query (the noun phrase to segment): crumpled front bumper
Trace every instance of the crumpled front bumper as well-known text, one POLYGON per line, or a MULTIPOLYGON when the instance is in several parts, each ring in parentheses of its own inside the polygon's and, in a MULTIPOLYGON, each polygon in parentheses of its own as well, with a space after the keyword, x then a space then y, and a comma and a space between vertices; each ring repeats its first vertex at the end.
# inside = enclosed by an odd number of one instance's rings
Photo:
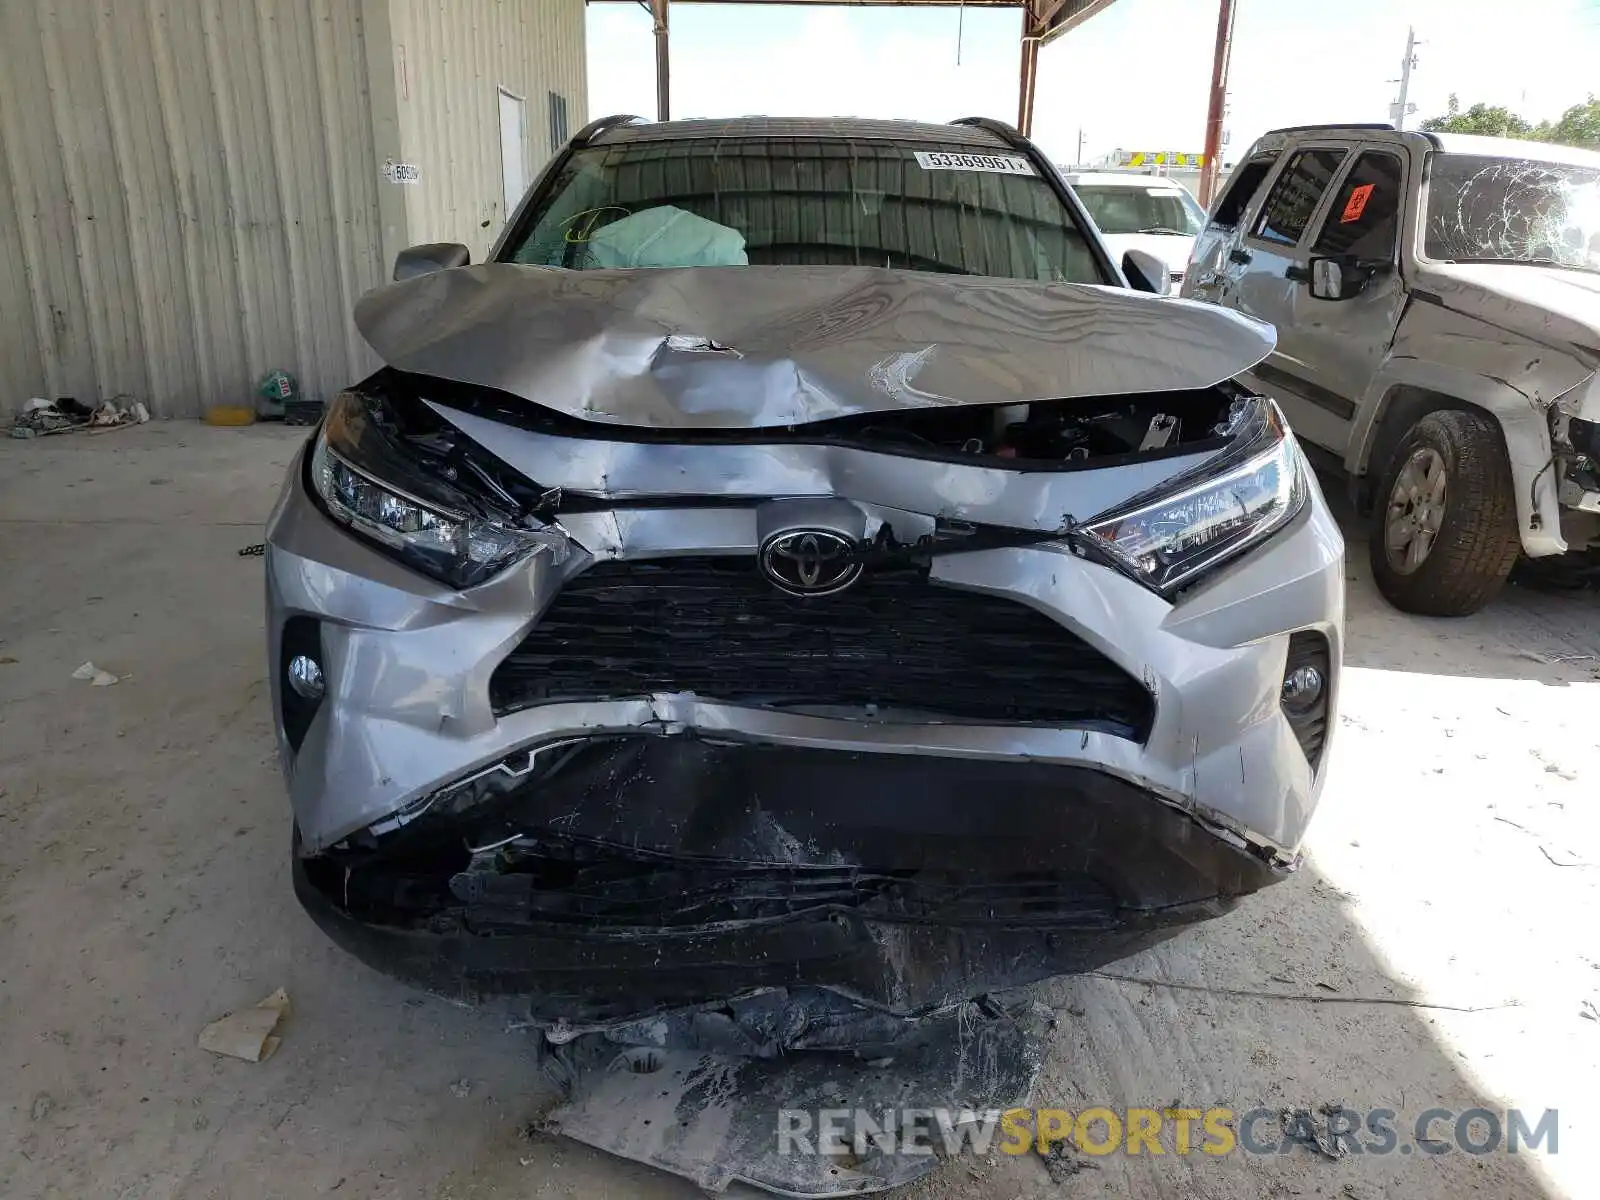
POLYGON ((918 1013, 970 996, 1102 966, 1225 910, 1281 873, 1263 858, 1222 840, 1180 810, 1152 800, 1135 785, 1087 767, 905 757, 646 734, 595 741, 585 757, 548 780, 507 793, 489 818, 421 816, 381 861, 358 849, 295 861, 296 892, 332 939, 373 966, 455 999, 510 993, 530 997, 535 1018, 601 1024, 770 989, 826 988, 896 1014, 918 1013), (496 853, 449 853, 444 845, 498 846, 521 834, 529 838, 515 874, 482 867, 496 853))
MULTIPOLYGON (((1279 702, 1293 633, 1319 635, 1328 649, 1326 729, 1335 725, 1343 612, 1342 540, 1313 481, 1308 505, 1285 529, 1172 604, 1115 572, 1047 543, 938 557, 931 579, 1027 603, 1082 639, 1149 688, 1154 716, 1142 741, 1090 723, 1063 728, 778 711, 681 693, 546 703, 497 716, 488 686, 495 669, 529 632, 562 580, 544 552, 481 587, 458 593, 406 569, 333 525, 306 495, 298 462, 269 525, 266 563, 269 651, 280 751, 297 827, 296 891, 331 937, 380 967, 449 993, 538 992, 550 1015, 604 1019, 771 986, 830 985, 901 1012, 993 986, 1098 966, 1220 910, 1291 866, 1317 799, 1325 746, 1314 767, 1279 702), (345 858, 399 838, 487 846, 492 829, 451 825, 434 801, 464 779, 546 760, 549 751, 590 745, 633 764, 578 784, 566 776, 514 794, 517 823, 498 834, 610 849, 631 865, 654 856, 700 872, 690 887, 790 898, 792 908, 674 925, 669 916, 593 928, 535 907, 487 916, 445 889, 432 916, 399 915, 380 898, 351 899, 345 858), (286 628, 315 640, 327 694, 293 735, 284 723, 286 628), (841 884, 819 905, 794 890, 842 868, 873 879, 841 884), (1026 885, 1037 889, 1037 906, 983 889, 1026 885)), ((452 861, 428 866, 448 885, 468 864, 452 861)), ((672 527, 694 529, 693 515, 675 514, 672 527)))

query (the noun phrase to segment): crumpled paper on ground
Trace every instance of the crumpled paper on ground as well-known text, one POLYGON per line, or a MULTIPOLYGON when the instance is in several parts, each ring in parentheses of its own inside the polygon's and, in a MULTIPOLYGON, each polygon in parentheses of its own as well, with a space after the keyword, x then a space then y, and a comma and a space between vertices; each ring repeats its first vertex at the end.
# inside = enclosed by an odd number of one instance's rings
POLYGON ((97 667, 91 661, 87 661, 72 672, 72 679, 90 681, 92 685, 98 687, 115 685, 119 680, 118 676, 97 667))
POLYGON ((252 1062, 261 1062, 270 1057, 281 1042, 281 1029, 290 1012, 290 1001, 285 989, 280 988, 253 1006, 231 1013, 211 1023, 201 1032, 198 1043, 200 1048, 219 1055, 229 1056, 252 1062))

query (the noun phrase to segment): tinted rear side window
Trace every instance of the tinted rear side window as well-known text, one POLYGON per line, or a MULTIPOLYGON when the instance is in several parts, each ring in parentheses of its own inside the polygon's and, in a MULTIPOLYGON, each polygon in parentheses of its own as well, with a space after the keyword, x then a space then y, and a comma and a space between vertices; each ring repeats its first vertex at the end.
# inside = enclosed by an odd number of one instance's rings
POLYGON ((1237 226, 1246 208, 1275 162, 1276 155, 1268 155, 1249 160, 1235 171, 1222 195, 1216 203, 1211 223, 1215 225, 1232 228, 1237 226))
POLYGON ((501 253, 503 261, 572 267, 786 264, 862 265, 1050 281, 1107 283, 1083 232, 1054 188, 1026 161, 1010 153, 976 154, 971 146, 852 139, 762 138, 644 140, 576 151, 501 253))
POLYGON ((1255 233, 1262 240, 1289 245, 1298 244, 1323 194, 1345 158, 1346 151, 1338 149, 1309 149, 1295 154, 1274 185, 1263 208, 1255 233))

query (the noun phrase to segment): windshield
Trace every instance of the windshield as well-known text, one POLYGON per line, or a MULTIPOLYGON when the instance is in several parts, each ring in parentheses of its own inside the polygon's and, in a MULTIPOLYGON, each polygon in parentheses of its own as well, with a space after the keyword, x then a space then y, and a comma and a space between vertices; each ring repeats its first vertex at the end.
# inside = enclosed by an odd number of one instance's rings
POLYGON ((866 140, 751 137, 647 140, 577 150, 505 244, 501 261, 575 268, 771 264, 859 265, 1048 281, 1107 283, 1088 242, 1058 195, 1025 157, 975 153, 970 146, 866 140))
POLYGON ((1429 178, 1424 254, 1430 259, 1458 262, 1505 262, 1538 263, 1600 272, 1600 171, 1595 168, 1484 156, 1435 154, 1429 178))
POLYGON ((1190 195, 1182 188, 1083 184, 1074 188, 1101 232, 1108 235, 1137 234, 1161 234, 1195 236, 1204 226, 1204 212, 1190 195))

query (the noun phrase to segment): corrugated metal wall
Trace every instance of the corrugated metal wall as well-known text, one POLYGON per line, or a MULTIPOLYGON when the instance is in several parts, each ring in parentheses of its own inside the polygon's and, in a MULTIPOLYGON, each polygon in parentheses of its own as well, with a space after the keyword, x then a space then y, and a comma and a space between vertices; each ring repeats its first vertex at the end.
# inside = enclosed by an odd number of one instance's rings
POLYGON ((261 373, 278 366, 295 372, 309 395, 323 397, 366 368, 371 358, 347 317, 354 299, 386 274, 377 217, 379 187, 361 3, 341 0, 0 0, 0 409, 16 410, 29 395, 71 395, 86 401, 124 394, 144 400, 160 415, 197 415, 211 402, 245 399, 261 373))
POLYGON ((526 99, 525 156, 529 181, 552 153, 548 116, 550 91, 566 97, 569 135, 588 121, 583 0, 392 0, 390 12, 399 121, 405 160, 420 168, 419 182, 402 186, 412 242, 455 241, 470 246, 474 262, 482 259, 506 220, 502 195, 499 94, 502 87, 526 99))

